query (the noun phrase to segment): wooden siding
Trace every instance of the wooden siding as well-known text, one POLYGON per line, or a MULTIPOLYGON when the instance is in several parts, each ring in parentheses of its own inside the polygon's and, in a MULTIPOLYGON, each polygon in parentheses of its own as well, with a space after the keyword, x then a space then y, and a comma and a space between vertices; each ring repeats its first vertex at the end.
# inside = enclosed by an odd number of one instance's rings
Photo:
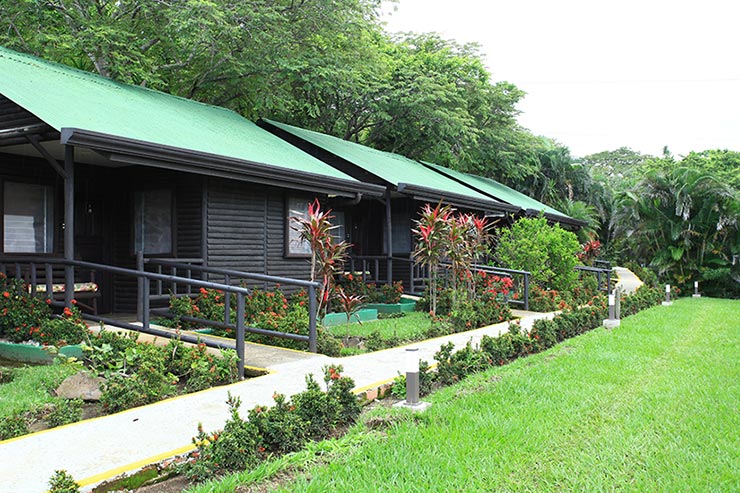
MULTIPOLYGON (((210 180, 207 193, 207 253, 209 266, 240 270, 248 272, 303 279, 309 279, 310 269, 307 258, 285 258, 284 253, 285 231, 285 192, 281 189, 223 180, 210 180)), ((293 290, 287 286, 282 286, 287 293, 293 290)), ((248 283, 254 286, 262 286, 262 283, 248 283)), ((307 202, 313 197, 305 196, 307 202)), ((223 279, 215 276, 211 280, 223 279)))

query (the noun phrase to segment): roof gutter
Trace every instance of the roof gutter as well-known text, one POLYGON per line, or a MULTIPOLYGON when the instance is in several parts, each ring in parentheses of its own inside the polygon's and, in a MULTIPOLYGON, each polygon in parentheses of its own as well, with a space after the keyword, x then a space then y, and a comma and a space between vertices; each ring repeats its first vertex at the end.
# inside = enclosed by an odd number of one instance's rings
POLYGON ((398 192, 410 196, 416 200, 434 202, 438 202, 440 199, 449 204, 477 210, 487 211, 520 212, 520 207, 493 200, 483 200, 472 198, 467 196, 436 189, 429 188, 407 183, 398 183, 397 188, 398 192))
POLYGON ((118 136, 74 128, 61 128, 61 144, 84 146, 105 154, 110 160, 130 164, 163 168, 245 181, 249 181, 293 189, 305 190, 356 198, 358 193, 371 196, 383 196, 386 187, 311 173, 245 160, 125 138, 118 136))

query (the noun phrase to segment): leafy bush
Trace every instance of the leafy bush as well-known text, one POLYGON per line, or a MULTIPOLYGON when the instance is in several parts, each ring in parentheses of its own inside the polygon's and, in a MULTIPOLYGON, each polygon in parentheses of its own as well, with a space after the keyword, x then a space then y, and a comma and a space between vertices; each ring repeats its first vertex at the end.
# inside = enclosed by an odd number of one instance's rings
POLYGON ((283 454, 301 449, 307 440, 318 440, 326 437, 338 426, 352 423, 361 411, 356 397, 352 392, 354 381, 341 375, 342 367, 332 365, 324 368, 324 380, 328 389, 324 393, 312 375, 306 379, 307 389, 288 400, 284 395, 276 393, 273 397, 276 403, 273 407, 257 406, 249 411, 248 420, 243 420, 238 412, 241 401, 229 395, 230 418, 221 433, 206 433, 200 425, 197 436, 193 440, 197 447, 194 463, 185 466, 185 474, 193 480, 203 480, 223 473, 243 470, 274 454, 283 454))
POLYGON ((25 412, 21 411, 5 417, 0 422, 0 440, 4 440, 24 435, 29 433, 27 416, 25 412))
POLYGON ((107 379, 102 392, 101 401, 106 409, 113 412, 156 401, 179 393, 176 384, 183 379, 185 391, 196 391, 215 385, 230 383, 237 380, 237 358, 234 351, 222 350, 220 356, 208 353, 204 344, 193 347, 188 346, 180 341, 172 340, 164 347, 137 342, 138 333, 123 335, 104 330, 90 337, 83 347, 85 364, 98 374, 107 379))
MULTIPOLYGON (((430 366, 427 361, 421 360, 419 363, 419 392, 420 396, 428 395, 432 391, 432 386, 435 380, 435 375, 431 370, 430 366)), ((406 397, 406 374, 402 374, 395 378, 391 390, 391 395, 396 398, 403 399, 406 397)))
POLYGON ((454 352, 454 344, 451 342, 441 346, 439 351, 435 354, 434 358, 438 362, 437 371, 437 380, 444 385, 448 385, 460 380, 469 374, 482 371, 491 366, 491 361, 487 354, 479 349, 473 347, 469 341, 464 348, 454 352))
POLYGON ((34 340, 44 345, 52 345, 60 347, 65 345, 80 344, 89 333, 89 329, 83 320, 79 310, 74 306, 70 308, 65 307, 60 317, 48 319, 42 322, 40 328, 34 335, 34 340))
POLYGON ((56 470, 49 481, 49 493, 80 493, 80 485, 75 481, 73 477, 64 470, 56 470))
POLYGON ((55 404, 53 409, 46 417, 46 421, 50 427, 54 427, 76 422, 82 420, 82 415, 83 401, 80 399, 59 399, 55 404))
POLYGON ((21 279, 9 278, 4 275, 0 275, 0 336, 14 342, 21 342, 33 339, 43 322, 51 317, 51 310, 46 301, 39 297, 31 297, 26 284, 21 279))
MULTIPOLYGON (((341 288, 345 295, 362 297, 366 303, 375 303, 392 304, 399 303, 404 291, 402 281, 396 281, 389 285, 385 283, 378 285, 375 283, 366 283, 362 281, 362 276, 351 273, 336 277, 336 287, 341 288)), ((338 312, 342 310, 338 300, 333 299, 331 303, 331 311, 338 312)))
POLYGON ((541 216, 537 218, 522 218, 516 221, 510 229, 503 230, 500 235, 495 255, 502 266, 513 269, 528 271, 532 273, 532 280, 543 289, 557 289, 561 291, 570 291, 575 286, 578 274, 573 269, 578 263, 577 255, 581 250, 576 235, 571 232, 563 230, 559 225, 549 226, 545 218, 541 216))
POLYGON ((229 394, 227 402, 231 416, 227 421, 222 432, 206 433, 200 423, 198 427, 198 435, 192 439, 197 448, 196 460, 185 465, 184 472, 189 479, 196 481, 202 481, 224 473, 244 470, 258 463, 258 450, 259 436, 257 428, 253 423, 244 420, 239 416, 240 399, 229 394))
POLYGON ((649 287, 658 287, 659 283, 658 277, 654 271, 647 267, 642 266, 633 260, 628 260, 630 261, 625 262, 624 267, 628 269, 636 275, 643 283, 649 287))

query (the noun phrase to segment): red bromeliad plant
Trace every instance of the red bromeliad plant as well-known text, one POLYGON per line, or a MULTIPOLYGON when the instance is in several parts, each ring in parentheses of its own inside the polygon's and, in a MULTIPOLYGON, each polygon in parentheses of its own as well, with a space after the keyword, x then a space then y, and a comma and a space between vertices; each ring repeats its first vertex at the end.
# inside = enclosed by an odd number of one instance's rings
POLYGON ((447 254, 449 219, 455 210, 448 205, 442 206, 441 200, 434 209, 428 204, 424 206, 416 223, 416 227, 413 231, 416 236, 417 240, 413 255, 415 262, 429 267, 430 302, 432 315, 436 314, 436 302, 438 267, 442 259, 447 254))
POLYGON ((301 240, 305 241, 311 246, 311 280, 315 281, 319 278, 322 285, 320 289, 318 303, 318 314, 324 314, 329 304, 333 289, 335 275, 342 270, 347 257, 347 251, 350 245, 344 241, 336 243, 331 232, 336 226, 332 225, 330 219, 332 219, 331 210, 322 211, 319 201, 316 199, 308 205, 308 214, 306 218, 300 217, 290 217, 291 221, 298 224, 294 229, 299 231, 301 240))
POLYGON ((599 240, 592 240, 582 244, 582 251, 577 254, 578 259, 585 265, 592 265, 594 260, 600 255, 601 244, 599 240))
MULTIPOLYGON (((347 317, 347 321, 348 327, 347 332, 347 336, 349 336, 349 324, 352 316, 355 315, 364 302, 365 297, 361 295, 354 295, 346 292, 340 287, 337 288, 337 297, 343 310, 347 317)), ((361 322, 358 316, 358 322, 361 322)))

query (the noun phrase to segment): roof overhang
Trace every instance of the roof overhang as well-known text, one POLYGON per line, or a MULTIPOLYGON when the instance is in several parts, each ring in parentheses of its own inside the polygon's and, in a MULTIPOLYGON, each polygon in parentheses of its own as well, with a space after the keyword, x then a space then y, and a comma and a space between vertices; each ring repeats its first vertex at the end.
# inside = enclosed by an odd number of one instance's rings
POLYGON ((260 163, 142 141, 76 128, 61 128, 61 143, 89 148, 101 153, 114 162, 169 169, 192 173, 271 185, 285 188, 311 191, 319 193, 353 197, 359 193, 372 196, 383 196, 385 187, 289 169, 260 163))
POLYGON ((416 200, 431 202, 439 202, 440 200, 451 205, 488 212, 496 211, 507 212, 520 212, 521 209, 515 206, 491 200, 480 200, 462 195, 416 185, 407 183, 398 183, 397 188, 398 192, 410 196, 416 200))

